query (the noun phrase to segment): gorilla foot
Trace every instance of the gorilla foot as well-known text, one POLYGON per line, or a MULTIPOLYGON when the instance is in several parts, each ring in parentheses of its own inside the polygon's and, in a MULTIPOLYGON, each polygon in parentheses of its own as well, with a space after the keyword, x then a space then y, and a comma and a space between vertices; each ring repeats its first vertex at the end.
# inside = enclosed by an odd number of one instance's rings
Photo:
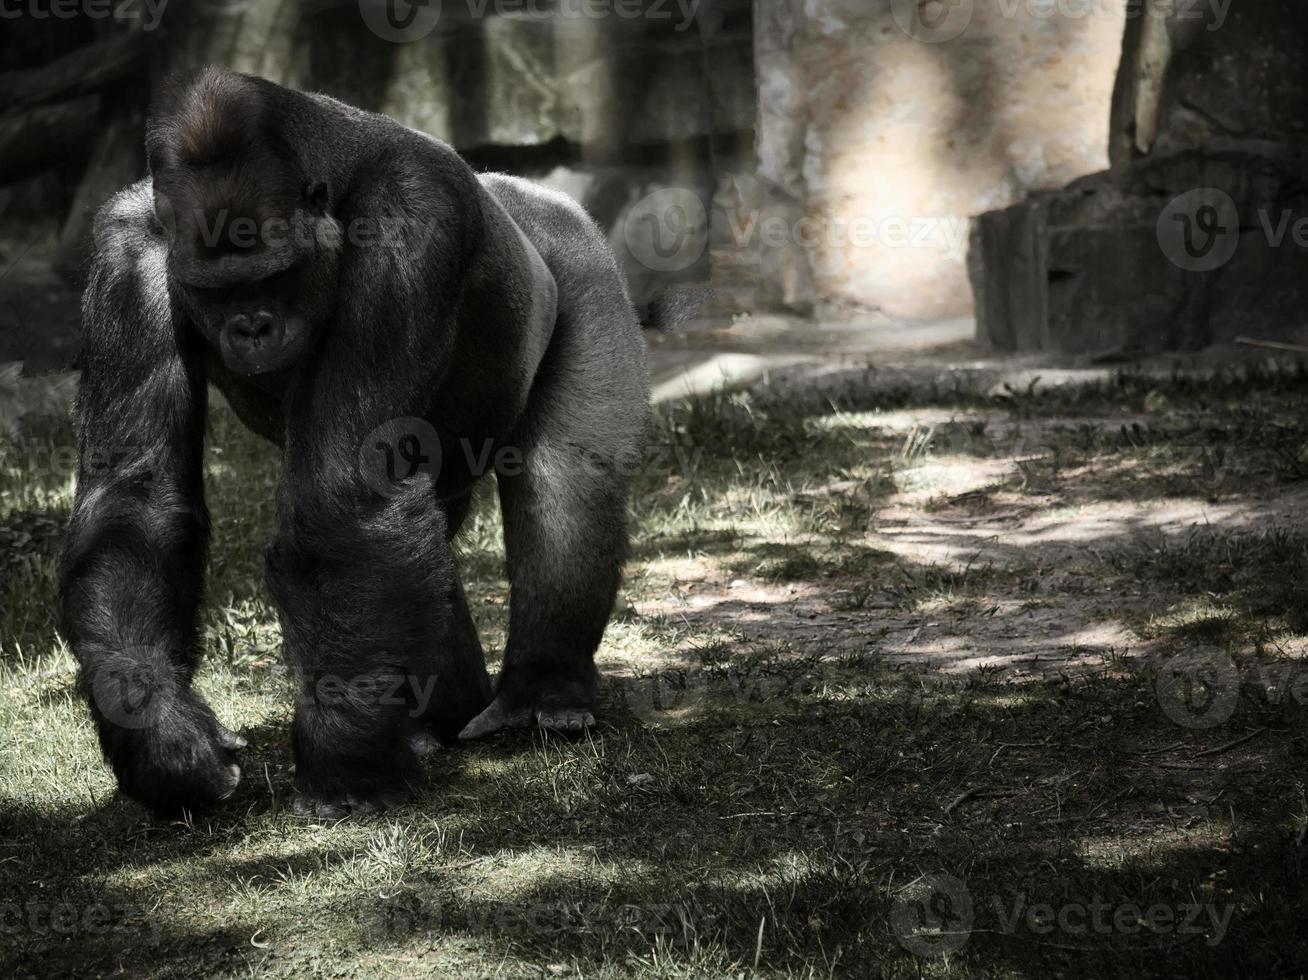
POLYGON ((516 696, 508 687, 504 687, 488 707, 465 726, 458 737, 462 740, 476 739, 506 728, 526 728, 535 725, 548 730, 577 734, 592 726, 595 721, 591 700, 577 690, 578 684, 564 684, 553 690, 553 685, 526 697, 516 696))
POLYGON ((368 816, 402 806, 412 798, 414 785, 413 742, 407 739, 390 746, 383 742, 355 747, 349 755, 317 749, 301 744, 296 750, 296 779, 290 809, 297 816, 334 820, 355 816, 368 816))

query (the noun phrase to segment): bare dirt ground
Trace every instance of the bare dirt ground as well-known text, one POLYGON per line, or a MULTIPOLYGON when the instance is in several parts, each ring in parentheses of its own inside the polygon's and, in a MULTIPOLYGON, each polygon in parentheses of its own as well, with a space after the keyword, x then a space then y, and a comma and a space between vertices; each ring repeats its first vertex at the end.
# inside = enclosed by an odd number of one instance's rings
MULTIPOLYGON (((875 646, 887 663, 916 665, 930 671, 969 671, 983 666, 1003 671, 1003 677, 1059 674, 1074 666, 1098 668, 1108 656, 1146 656, 1160 645, 1132 631, 1126 621, 1144 617, 1175 596, 1160 588, 1141 591, 1097 578, 1085 568, 1104 549, 1127 547, 1149 534, 1178 540, 1196 528, 1217 527, 1233 530, 1299 529, 1308 503, 1308 487, 1294 486, 1260 497, 1215 503, 1200 499, 1113 500, 1072 503, 1060 498, 1043 501, 1011 486, 1023 479, 1018 458, 979 461, 944 455, 914 471, 914 481, 924 485, 887 496, 859 545, 888 553, 904 563, 934 568, 961 576, 978 566, 994 573, 983 613, 952 609, 947 601, 906 612, 889 585, 848 610, 850 592, 827 583, 747 581, 718 564, 689 558, 666 566, 674 580, 671 593, 639 604, 640 614, 676 618, 688 624, 729 625, 754 640, 804 643, 818 638, 839 652, 875 646)), ((901 435, 933 423, 935 412, 883 417, 885 431, 901 435)))
MULTIPOLYGON (((114 929, 69 938, 24 915, 0 959, 5 975, 78 974, 690 977, 1157 976, 1301 975, 1308 964, 1303 918, 1308 828, 1308 531, 1308 369, 1291 361, 1214 354, 1131 365, 1063 365, 989 358, 970 348, 955 325, 938 325, 934 347, 878 354, 868 337, 843 328, 794 342, 772 331, 674 339, 675 357, 655 349, 656 406, 649 459, 633 483, 633 545, 623 597, 599 654, 605 677, 598 728, 576 741, 526 731, 431 756, 414 804, 374 820, 302 825, 286 811, 294 767, 287 735, 293 698, 260 565, 273 524, 278 461, 216 402, 205 460, 214 531, 199 688, 225 723, 248 739, 247 778, 222 812, 164 827, 116 795, 74 684, 77 668, 55 632, 56 558, 71 487, 71 428, 39 407, 67 404, 55 383, 0 374, 0 417, 26 421, 0 433, 0 887, 24 908, 111 909, 114 929)), ((498 516, 489 493, 462 536, 460 569, 493 670, 505 642, 507 607, 498 516)))

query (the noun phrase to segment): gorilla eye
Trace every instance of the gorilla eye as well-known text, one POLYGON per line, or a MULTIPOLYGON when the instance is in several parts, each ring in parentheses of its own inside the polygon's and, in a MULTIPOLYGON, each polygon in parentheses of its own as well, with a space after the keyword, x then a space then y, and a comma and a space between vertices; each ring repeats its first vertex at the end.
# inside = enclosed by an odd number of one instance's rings
POLYGON ((305 199, 312 207, 321 212, 326 212, 329 202, 329 196, 326 184, 320 181, 310 181, 305 184, 303 193, 305 199))

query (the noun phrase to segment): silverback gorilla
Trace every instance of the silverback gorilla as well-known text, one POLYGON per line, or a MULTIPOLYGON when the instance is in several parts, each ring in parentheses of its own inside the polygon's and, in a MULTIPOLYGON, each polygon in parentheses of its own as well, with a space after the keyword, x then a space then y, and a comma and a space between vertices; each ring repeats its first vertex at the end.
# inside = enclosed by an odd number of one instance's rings
POLYGON ((267 578, 299 689, 292 729, 296 813, 328 817, 384 809, 408 797, 417 748, 432 735, 446 742, 524 725, 578 732, 592 721, 598 679, 593 657, 612 609, 625 550, 627 479, 646 437, 648 384, 639 322, 614 256, 596 224, 567 198, 511 177, 475 174, 449 146, 378 115, 248 76, 210 69, 170 89, 151 114, 146 141, 150 176, 116 196, 98 216, 92 270, 84 299, 78 482, 62 566, 63 619, 104 750, 122 790, 163 815, 201 809, 233 794, 241 776, 236 752, 245 745, 191 689, 201 647, 198 624, 208 532, 202 475, 207 383, 215 384, 247 427, 281 447, 283 463, 276 536, 267 553, 267 578), (494 467, 502 512, 510 593, 510 627, 501 674, 493 692, 450 548, 479 478, 494 467))

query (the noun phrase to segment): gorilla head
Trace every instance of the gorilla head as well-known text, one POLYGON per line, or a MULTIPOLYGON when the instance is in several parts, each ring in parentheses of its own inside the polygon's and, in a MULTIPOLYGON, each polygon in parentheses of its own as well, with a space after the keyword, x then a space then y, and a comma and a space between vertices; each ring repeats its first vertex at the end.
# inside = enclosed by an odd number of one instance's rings
POLYGON ((153 120, 147 146, 153 180, 155 213, 169 239, 168 270, 180 304, 233 373, 246 377, 276 373, 290 366, 331 311, 330 298, 335 295, 341 233, 330 212, 331 198, 327 176, 307 169, 280 128, 261 118, 263 101, 250 97, 240 76, 211 73, 153 120))

